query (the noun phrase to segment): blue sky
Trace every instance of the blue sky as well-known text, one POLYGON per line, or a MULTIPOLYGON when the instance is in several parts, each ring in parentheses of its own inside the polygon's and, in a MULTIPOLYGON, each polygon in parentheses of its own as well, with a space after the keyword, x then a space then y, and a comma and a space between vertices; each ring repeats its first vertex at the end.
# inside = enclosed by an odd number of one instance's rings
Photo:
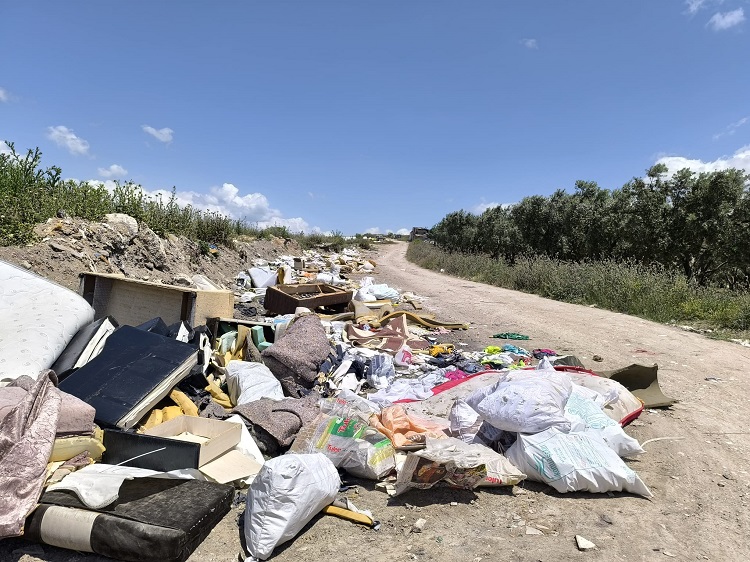
POLYGON ((445 214, 460 209, 473 211, 561 188, 571 191, 577 179, 592 180, 607 188, 617 188, 661 159, 674 169, 688 166, 701 170, 750 166, 750 1, 742 0, 522 1, 355 1, 182 2, 5 1, 0 13, 0 137, 23 149, 39 146, 46 165, 60 165, 65 177, 106 182, 132 180, 151 193, 176 187, 182 202, 221 211, 260 225, 279 224, 303 231, 384 232, 436 224, 445 214))

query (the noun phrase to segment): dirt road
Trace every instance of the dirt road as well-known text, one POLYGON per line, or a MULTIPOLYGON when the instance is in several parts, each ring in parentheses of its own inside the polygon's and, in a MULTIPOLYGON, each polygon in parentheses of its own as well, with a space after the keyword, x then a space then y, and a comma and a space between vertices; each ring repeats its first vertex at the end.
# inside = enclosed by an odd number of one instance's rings
MULTIPOLYGON (((627 431, 641 441, 663 437, 681 439, 653 441, 645 446, 648 453, 629 463, 655 494, 651 501, 629 495, 558 494, 542 484, 527 483, 514 493, 507 489, 472 491, 435 490, 415 491, 390 499, 368 482, 358 481, 359 493, 349 495, 358 507, 370 509, 383 526, 378 533, 331 517, 320 517, 272 559, 280 561, 306 560, 310 562, 383 560, 500 561, 537 561, 586 560, 597 561, 682 560, 749 561, 747 494, 750 490, 747 455, 750 438, 745 424, 748 413, 750 349, 624 315, 581 306, 565 304, 455 278, 417 268, 404 259, 406 244, 383 245, 379 253, 377 281, 427 298, 424 306, 440 319, 472 322, 470 330, 455 334, 454 342, 467 342, 472 350, 500 342, 489 337, 494 333, 512 331, 531 335, 524 348, 545 347, 576 354, 590 367, 609 369, 635 363, 658 363, 664 392, 681 401, 669 410, 646 411, 627 431), (594 542, 599 550, 579 553, 573 540, 576 533, 594 542), (409 533, 418 518, 427 519, 423 533, 409 533), (527 534, 528 526, 541 530, 543 534, 527 534), (605 359, 601 364, 590 360, 595 353, 605 359)), ((236 561, 239 549, 238 510, 232 511, 189 560, 236 561)), ((99 557, 33 545, 15 539, 0 544, 0 560, 105 561, 99 557)))

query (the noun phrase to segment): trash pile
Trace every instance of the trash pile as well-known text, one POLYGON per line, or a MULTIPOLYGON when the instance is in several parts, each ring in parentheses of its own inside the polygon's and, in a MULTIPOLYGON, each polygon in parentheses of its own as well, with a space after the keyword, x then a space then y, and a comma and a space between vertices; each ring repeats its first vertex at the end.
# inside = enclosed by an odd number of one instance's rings
MULTIPOLYGON (((242 531, 248 559, 270 559, 276 546, 294 538, 312 518, 322 512, 377 530, 377 519, 340 496, 342 477, 370 480, 390 496, 440 486, 465 489, 516 485, 527 479, 545 483, 559 492, 626 492, 651 498, 649 488, 622 459, 645 452, 622 428, 645 408, 671 404, 660 392, 655 369, 635 365, 609 374, 589 371, 573 356, 559 356, 551 349, 528 350, 509 343, 472 351, 451 340, 469 326, 424 313, 417 297, 374 282, 375 263, 348 249, 337 255, 280 256, 273 264, 259 260, 236 277, 237 297, 206 283, 198 289, 162 286, 105 275, 82 274, 80 295, 0 260, 0 347, 0 539, 21 535, 30 541, 132 561, 185 560, 231 508, 239 490, 247 493, 242 531), (230 304, 252 305, 263 314, 236 318, 230 304), (353 272, 363 276, 357 283, 348 278, 353 272)), ((499 333, 503 339, 522 340, 519 334, 499 333)))

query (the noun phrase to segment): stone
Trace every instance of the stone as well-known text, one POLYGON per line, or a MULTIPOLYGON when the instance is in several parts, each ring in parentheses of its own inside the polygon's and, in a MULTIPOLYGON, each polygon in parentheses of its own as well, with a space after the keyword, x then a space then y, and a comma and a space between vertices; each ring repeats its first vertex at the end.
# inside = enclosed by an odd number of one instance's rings
POLYGON ((56 252, 71 252, 71 249, 61 244, 52 241, 50 242, 49 243, 49 247, 56 252))
POLYGON ((28 270, 32 270, 32 266, 30 262, 26 261, 21 261, 20 264, 23 267, 28 270))
POLYGON ((528 526, 527 525, 525 532, 526 535, 543 535, 543 531, 540 530, 534 527, 528 526))
POLYGON ((110 213, 105 215, 104 222, 125 238, 127 243, 130 243, 139 232, 139 227, 136 219, 124 213, 110 213))
POLYGON ((612 526, 613 522, 612 518, 608 515, 606 514, 602 514, 600 517, 603 522, 612 526))
POLYGON ((575 539, 577 547, 579 551, 589 551, 597 549, 597 546, 592 542, 579 535, 575 535, 575 539))
POLYGON ((152 263, 157 270, 162 270, 166 264, 168 257, 166 253, 162 239, 147 226, 143 225, 140 230, 137 237, 138 241, 142 244, 145 255, 144 258, 152 263))
POLYGON ((412 528, 412 532, 417 533, 422 533, 427 522, 425 518, 420 518, 413 524, 412 528))
POLYGON ((192 281, 190 277, 184 274, 178 274, 173 277, 172 282, 173 285, 181 286, 185 286, 187 287, 192 285, 192 281))

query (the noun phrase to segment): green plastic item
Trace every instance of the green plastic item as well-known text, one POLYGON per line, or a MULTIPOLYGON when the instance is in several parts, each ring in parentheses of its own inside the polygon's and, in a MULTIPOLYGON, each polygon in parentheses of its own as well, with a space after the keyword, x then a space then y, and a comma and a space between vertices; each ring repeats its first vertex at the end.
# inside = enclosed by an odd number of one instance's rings
POLYGON ((494 338, 502 339, 517 340, 529 340, 530 338, 529 336, 517 333, 499 333, 492 336, 494 338))

